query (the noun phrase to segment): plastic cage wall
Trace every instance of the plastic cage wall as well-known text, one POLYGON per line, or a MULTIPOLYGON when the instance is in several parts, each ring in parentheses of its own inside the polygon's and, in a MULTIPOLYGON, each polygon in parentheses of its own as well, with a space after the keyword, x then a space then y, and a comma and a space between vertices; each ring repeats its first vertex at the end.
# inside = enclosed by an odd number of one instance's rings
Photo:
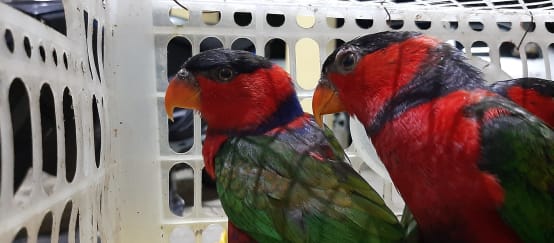
MULTIPOLYGON (((307 2, 285 1, 180 1, 188 10, 169 0, 135 1, 126 0, 110 1, 77 1, 63 0, 63 9, 66 31, 58 31, 12 7, 15 1, 0 3, 0 98, 0 242, 196 242, 215 242, 226 225, 226 218, 218 203, 210 182, 202 179, 202 122, 196 113, 186 125, 192 128, 184 138, 172 138, 163 106, 163 97, 169 78, 186 58, 203 50, 220 47, 249 50, 268 57, 286 68, 294 78, 302 104, 309 109, 321 62, 336 46, 357 36, 387 30, 416 30, 444 39, 466 52, 474 64, 483 69, 488 80, 499 80, 511 77, 532 76, 551 78, 554 70, 551 58, 554 47, 554 7, 550 1, 414 1, 409 3, 340 1, 315 1, 307 2)), ((347 149, 354 165, 384 197, 388 204, 399 213, 403 202, 391 185, 362 162, 367 151, 358 150, 354 144, 347 149)))

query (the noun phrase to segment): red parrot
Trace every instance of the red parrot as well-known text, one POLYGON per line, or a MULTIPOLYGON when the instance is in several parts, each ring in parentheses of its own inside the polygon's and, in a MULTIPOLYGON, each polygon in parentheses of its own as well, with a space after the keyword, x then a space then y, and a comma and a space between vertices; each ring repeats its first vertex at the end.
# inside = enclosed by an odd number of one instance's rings
POLYGON ((254 240, 260 242, 400 242, 406 237, 404 228, 379 195, 348 164, 344 151, 328 129, 321 129, 312 117, 302 111, 290 77, 283 69, 264 58, 248 52, 217 49, 203 52, 190 58, 170 83, 166 92, 165 103, 167 114, 171 119, 174 107, 194 109, 200 111, 208 126, 202 152, 207 172, 215 179, 218 195, 230 222, 229 241, 241 242, 254 240))
POLYGON ((321 115, 345 110, 360 120, 397 188, 414 216, 424 242, 551 242, 554 237, 554 132, 539 119, 517 105, 492 91, 484 83, 478 70, 467 63, 462 53, 448 44, 431 37, 415 32, 381 32, 360 37, 342 45, 327 58, 323 65, 321 79, 314 94, 313 109, 317 120, 321 123, 321 115))
POLYGON ((490 85, 491 90, 509 99, 527 110, 534 115, 542 119, 547 124, 554 129, 554 81, 537 78, 520 78, 497 82, 490 85))

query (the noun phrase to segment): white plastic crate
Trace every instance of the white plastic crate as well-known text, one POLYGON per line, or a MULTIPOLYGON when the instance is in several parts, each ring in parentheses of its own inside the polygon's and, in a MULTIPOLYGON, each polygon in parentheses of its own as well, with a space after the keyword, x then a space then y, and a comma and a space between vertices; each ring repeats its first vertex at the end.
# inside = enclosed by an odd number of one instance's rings
MULTIPOLYGON (((250 39, 257 54, 264 56, 268 43, 286 43, 283 58, 274 60, 287 68, 296 80, 299 97, 308 107, 318 77, 319 65, 339 40, 347 41, 357 36, 387 30, 416 30, 458 43, 471 56, 479 56, 491 62, 478 63, 491 80, 530 75, 551 78, 554 70, 550 57, 554 47, 554 8, 551 1, 535 1, 529 4, 522 1, 420 1, 404 4, 346 1, 266 1, 180 1, 189 11, 168 0, 89 0, 85 1, 63 0, 68 33, 64 35, 0 2, 0 69, 0 139, 1 143, 0 228, 0 242, 37 242, 39 230, 54 242, 213 242, 226 224, 226 219, 216 202, 203 202, 201 172, 202 168, 200 118, 197 114, 194 119, 194 145, 186 153, 176 153, 169 147, 167 118, 162 104, 168 76, 167 55, 168 45, 177 40, 194 55, 201 50, 202 42, 207 38, 229 48, 239 46, 235 42, 241 38, 250 39), (191 167, 192 207, 185 207, 185 216, 176 216, 168 207, 170 172, 174 165, 184 163, 191 167), (14 189, 15 169, 25 167, 24 162, 32 163, 31 171, 15 193, 14 189), (501 56, 500 49, 521 46, 520 58, 501 56), (55 177, 43 174, 43 162, 55 160, 55 177), (536 56, 539 50, 539 58, 527 59, 527 52, 536 56)), ((363 164, 360 155, 366 152, 351 146, 347 149, 354 165, 384 197, 388 204, 398 213, 402 208, 402 201, 392 186, 363 164)))

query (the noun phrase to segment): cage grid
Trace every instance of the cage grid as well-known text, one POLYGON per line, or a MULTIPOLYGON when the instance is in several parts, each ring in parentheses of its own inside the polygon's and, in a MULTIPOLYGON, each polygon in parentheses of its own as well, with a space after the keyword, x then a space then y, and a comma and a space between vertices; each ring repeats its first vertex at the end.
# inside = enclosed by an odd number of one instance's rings
MULTIPOLYGON (((496 0, 474 1, 413 1, 409 3, 341 1, 180 1, 188 10, 169 0, 133 1, 89 0, 85 1, 63 0, 67 31, 64 35, 4 3, 0 3, 0 76, 0 184, 0 242, 42 242, 45 238, 55 242, 214 242, 218 238, 205 236, 218 233, 226 227, 226 218, 217 201, 206 202, 202 178, 201 121, 199 114, 194 114, 192 147, 184 152, 175 152, 169 144, 168 123, 163 104, 164 93, 175 66, 174 60, 168 62, 168 46, 176 39, 182 50, 181 61, 203 50, 218 47, 241 49, 246 42, 250 49, 260 55, 265 55, 286 68, 294 78, 298 94, 303 104, 309 106, 321 63, 336 45, 361 35, 387 30, 414 30, 449 40, 476 60, 490 80, 502 79, 514 69, 520 70, 513 77, 535 74, 533 70, 538 67, 543 78, 551 78, 553 70, 551 55, 554 45, 554 13, 551 1, 504 1, 496 0), (185 201, 184 215, 176 215, 170 208, 170 170, 181 163, 190 168, 188 185, 193 192, 192 201, 185 201), (276 43, 281 46, 280 54, 273 56, 272 52, 276 43), (512 52, 509 57, 502 51, 507 45, 512 52), (516 65, 507 66, 507 59, 515 60, 516 65)), ((402 202, 392 185, 365 165, 360 156, 362 152, 352 145, 346 149, 354 165, 383 196, 388 205, 400 214, 402 202)))

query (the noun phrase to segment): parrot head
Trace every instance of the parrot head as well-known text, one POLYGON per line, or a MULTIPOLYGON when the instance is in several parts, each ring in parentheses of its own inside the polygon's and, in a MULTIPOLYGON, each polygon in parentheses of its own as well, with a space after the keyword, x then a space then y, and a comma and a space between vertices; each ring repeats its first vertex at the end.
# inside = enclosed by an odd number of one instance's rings
POLYGON ((438 45, 440 41, 416 32, 380 32, 359 37, 342 45, 329 55, 323 64, 321 78, 315 91, 312 104, 315 118, 322 125, 322 115, 343 111, 347 111, 351 115, 356 115, 359 120, 365 124, 371 123, 372 119, 389 99, 404 85, 411 80, 430 49, 438 45))
POLYGON ((168 118, 172 120, 174 108, 178 107, 198 110, 207 123, 210 130, 215 131, 239 133, 255 131, 264 127, 276 126, 288 121, 290 117, 302 112, 296 96, 292 82, 287 72, 264 58, 245 51, 221 49, 216 49, 200 53, 187 60, 177 74, 170 82, 165 94, 165 106, 168 118))

